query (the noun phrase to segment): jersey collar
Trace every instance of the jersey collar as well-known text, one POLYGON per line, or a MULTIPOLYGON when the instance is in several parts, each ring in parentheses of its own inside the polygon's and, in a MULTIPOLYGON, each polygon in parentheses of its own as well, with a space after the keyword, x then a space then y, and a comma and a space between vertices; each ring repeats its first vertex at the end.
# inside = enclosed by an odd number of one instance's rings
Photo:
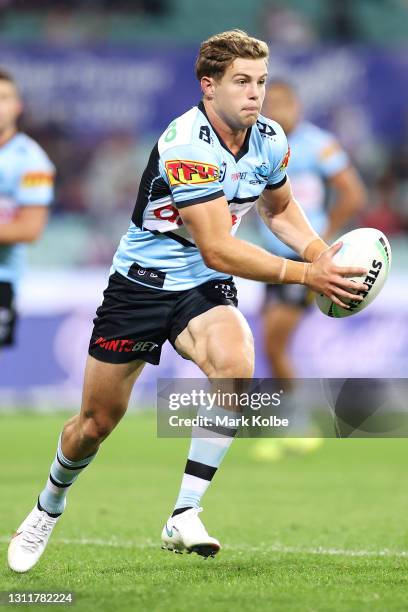
POLYGON ((234 155, 218 133, 217 131, 211 123, 206 112, 205 107, 202 100, 198 103, 198 109, 202 112, 211 126, 219 141, 222 147, 230 153, 237 163, 243 156, 245 156, 249 149, 249 145, 252 127, 247 128, 247 129, 244 141, 239 151, 234 155))

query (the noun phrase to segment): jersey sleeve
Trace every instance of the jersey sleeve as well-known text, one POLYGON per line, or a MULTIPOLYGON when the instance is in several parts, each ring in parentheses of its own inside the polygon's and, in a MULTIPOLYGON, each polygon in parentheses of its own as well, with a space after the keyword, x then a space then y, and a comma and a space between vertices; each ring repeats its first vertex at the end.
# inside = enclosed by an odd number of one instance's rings
POLYGON ((42 205, 47 206, 52 202, 54 191, 54 183, 55 167, 44 152, 39 146, 30 151, 27 151, 26 156, 21 169, 19 180, 16 192, 16 201, 19 206, 42 205))
POLYGON ((168 185, 177 208, 181 208, 215 199, 224 195, 223 187, 221 183, 223 168, 216 155, 211 149, 192 144, 194 145, 180 145, 167 149, 160 154, 160 160, 159 169, 162 177, 168 185))
POLYGON ((290 150, 285 133, 281 126, 275 122, 273 122, 273 128, 275 132, 275 138, 270 140, 270 151, 271 169, 266 186, 266 189, 276 189, 283 185, 287 179, 287 168, 290 156, 290 150))
POLYGON ((320 173, 326 178, 330 178, 348 167, 350 163, 349 157, 332 135, 328 133, 323 133, 321 138, 319 139, 317 155, 317 162, 320 173))

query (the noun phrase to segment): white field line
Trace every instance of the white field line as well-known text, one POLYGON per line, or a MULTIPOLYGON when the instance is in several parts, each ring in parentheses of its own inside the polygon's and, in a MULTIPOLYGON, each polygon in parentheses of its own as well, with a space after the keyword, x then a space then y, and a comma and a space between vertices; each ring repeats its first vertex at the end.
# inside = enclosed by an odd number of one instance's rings
MULTIPOLYGON (((241 554, 246 552, 261 553, 302 554, 308 554, 325 556, 370 557, 408 558, 408 551, 384 549, 380 550, 359 550, 318 547, 295 547, 287 546, 277 543, 273 544, 261 543, 257 546, 240 543, 235 546, 229 545, 223 547, 223 549, 229 551, 241 554)), ((96 546, 139 550, 156 549, 160 549, 160 540, 156 541, 148 540, 136 542, 128 541, 122 541, 114 539, 84 538, 55 538, 52 543, 76 546, 96 546)), ((0 536, 0 543, 8 543, 10 538, 7 536, 0 536)))

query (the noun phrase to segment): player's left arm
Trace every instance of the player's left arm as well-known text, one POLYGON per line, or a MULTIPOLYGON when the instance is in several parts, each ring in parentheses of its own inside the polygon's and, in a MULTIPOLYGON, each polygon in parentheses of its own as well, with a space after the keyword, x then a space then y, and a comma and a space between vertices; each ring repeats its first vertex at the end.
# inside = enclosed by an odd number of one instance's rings
POLYGON ((344 227, 348 225, 359 212, 364 208, 367 199, 367 195, 365 187, 360 177, 354 167, 350 165, 345 168, 328 177, 328 183, 335 195, 335 199, 328 213, 328 224, 323 234, 325 239, 329 240, 339 234, 344 227))
POLYGON ((329 247, 319 236, 311 226, 303 210, 293 195, 289 179, 281 186, 275 189, 265 189, 260 198, 257 205, 258 211, 261 217, 270 230, 283 242, 286 244, 302 257, 306 261, 313 261, 324 251, 329 247))
POLYGON ((48 206, 44 205, 31 205, 27 206, 20 206, 12 220, 0 225, 0 244, 28 243, 36 241, 41 235, 46 225, 48 218, 48 206))

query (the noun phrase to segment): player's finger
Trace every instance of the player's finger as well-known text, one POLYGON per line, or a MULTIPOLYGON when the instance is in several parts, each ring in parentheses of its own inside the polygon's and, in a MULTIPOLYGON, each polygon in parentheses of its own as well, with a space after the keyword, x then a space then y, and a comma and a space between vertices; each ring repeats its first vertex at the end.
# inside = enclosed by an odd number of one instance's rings
POLYGON ((340 241, 334 244, 326 251, 325 252, 329 253, 332 258, 342 247, 344 243, 340 241))
POLYGON ((331 279, 331 283, 344 289, 349 289, 353 292, 361 292, 359 291, 365 292, 368 290, 368 286, 366 284, 357 282, 352 280, 347 280, 347 279, 337 275, 331 279))
POLYGON ((350 292, 344 289, 338 288, 340 287, 336 287, 334 288, 333 289, 333 293, 338 296, 349 299, 358 301, 362 301, 364 298, 363 296, 353 293, 355 292, 350 292))
POLYGON ((333 293, 331 294, 328 295, 328 296, 331 300, 333 302, 339 306, 346 309, 349 309, 349 305, 343 302, 333 293))
POLYGON ((349 267, 345 266, 347 267, 337 267, 333 270, 335 273, 345 277, 348 276, 363 276, 367 275, 367 269, 360 267, 349 267))

